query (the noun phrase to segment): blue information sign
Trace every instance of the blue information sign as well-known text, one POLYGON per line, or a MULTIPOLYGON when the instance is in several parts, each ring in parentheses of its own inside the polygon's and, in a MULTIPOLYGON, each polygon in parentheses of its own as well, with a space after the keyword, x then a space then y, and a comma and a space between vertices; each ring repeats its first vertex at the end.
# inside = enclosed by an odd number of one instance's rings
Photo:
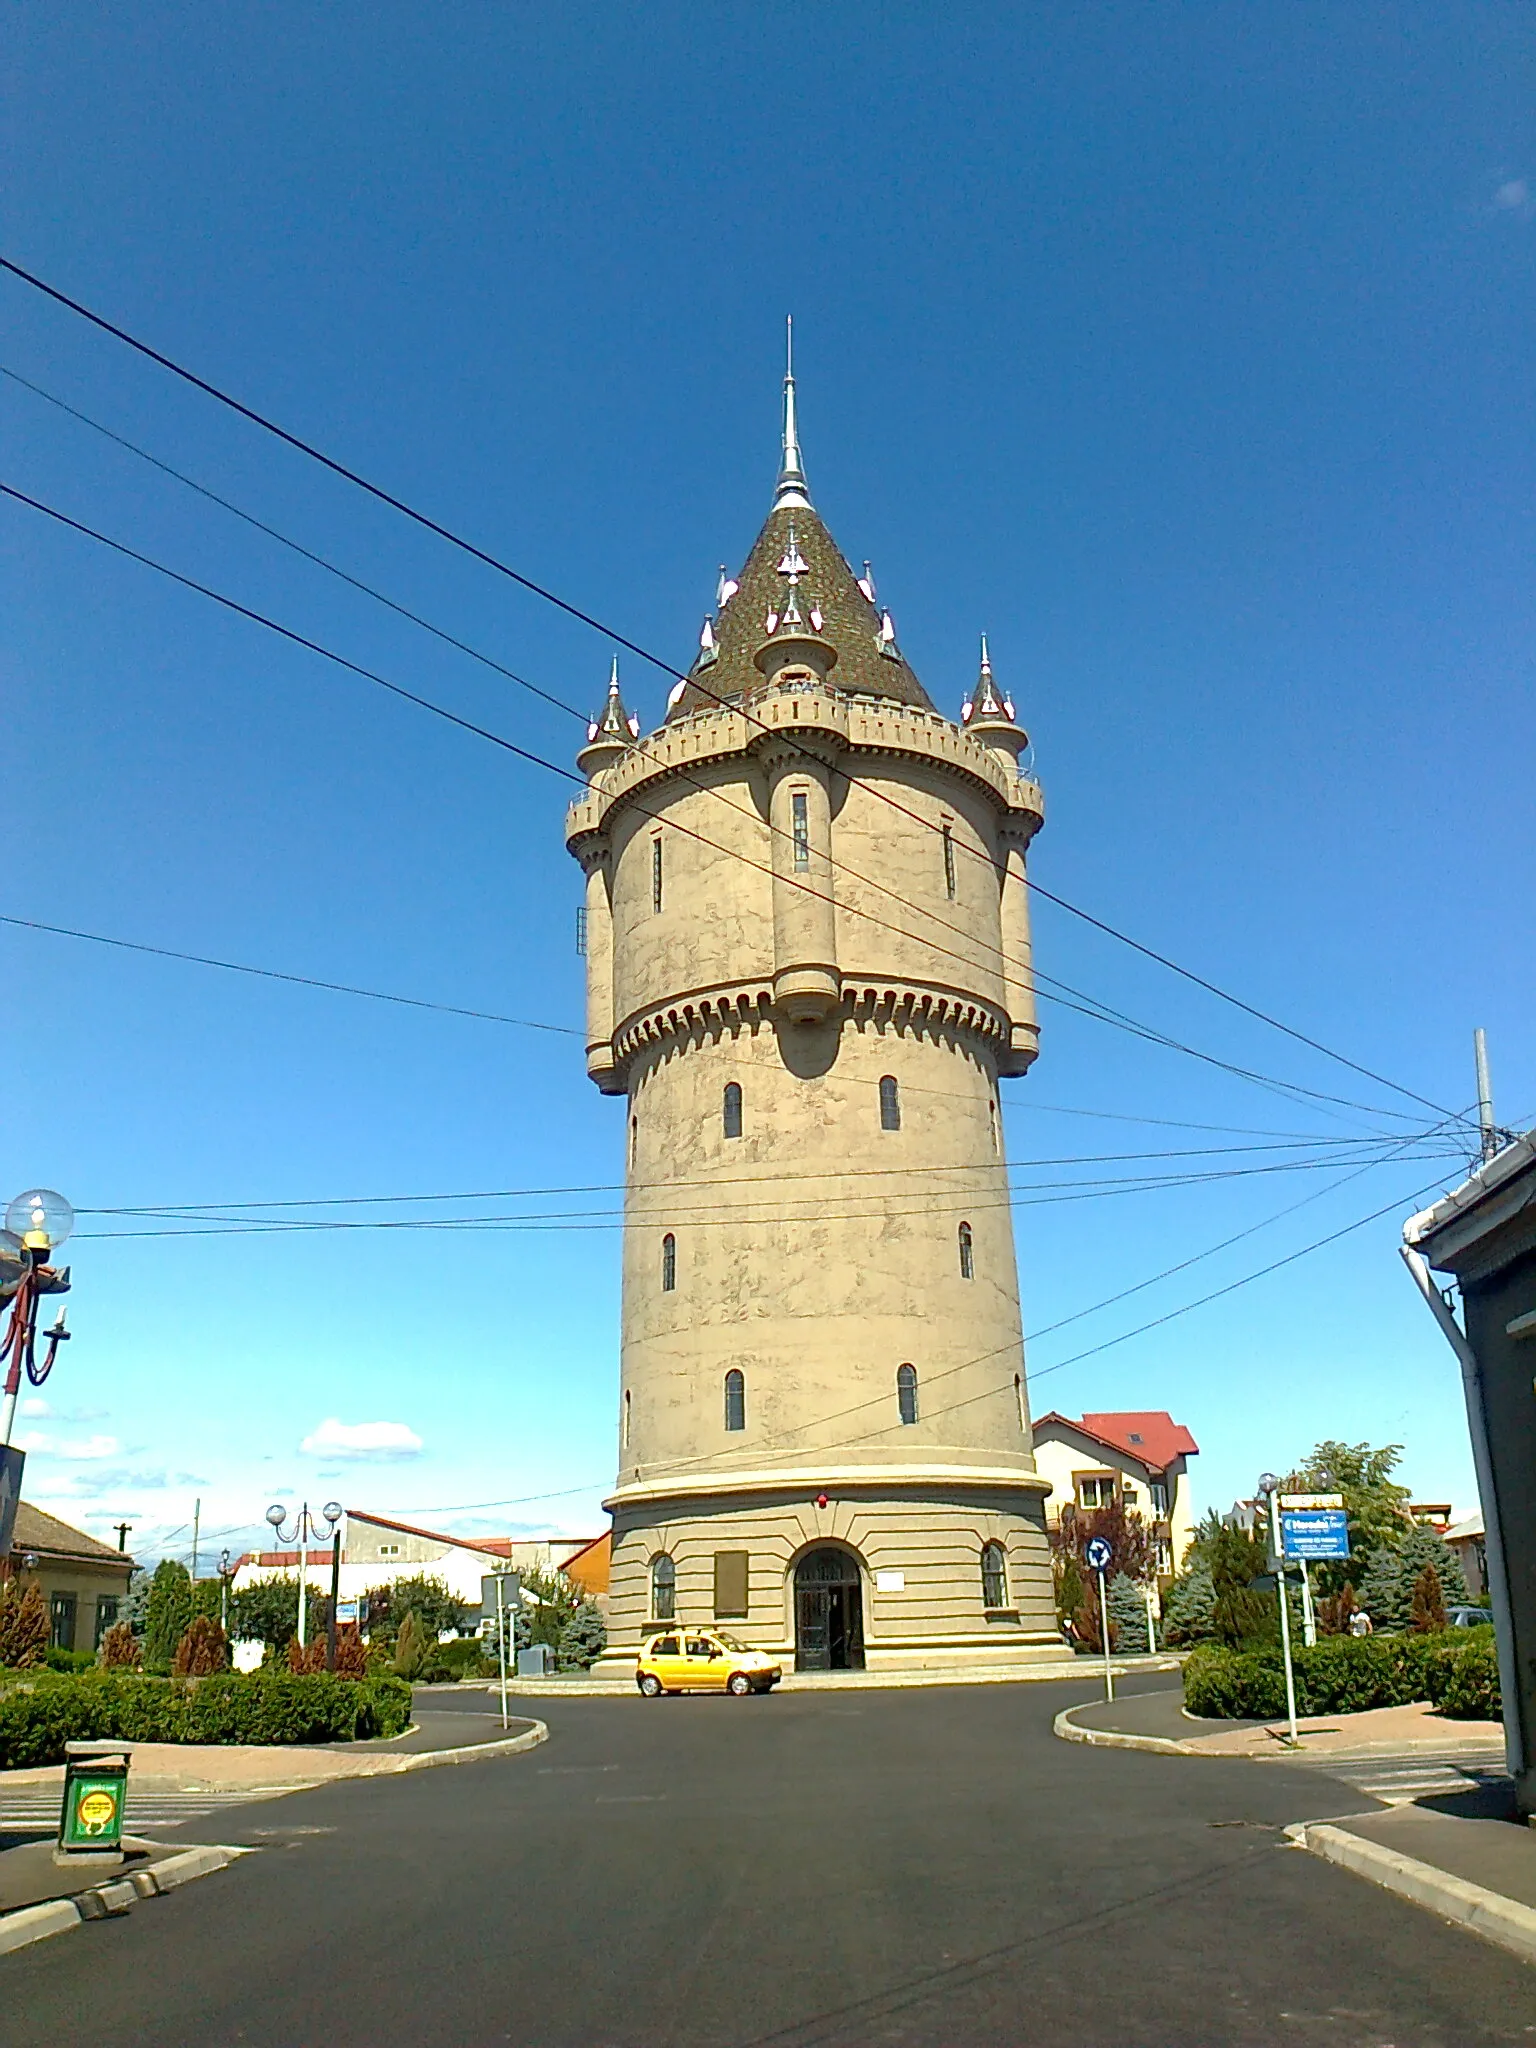
POLYGON ((1347 1558, 1350 1554, 1346 1512, 1342 1508, 1281 1512, 1282 1554, 1289 1559, 1316 1560, 1347 1558))

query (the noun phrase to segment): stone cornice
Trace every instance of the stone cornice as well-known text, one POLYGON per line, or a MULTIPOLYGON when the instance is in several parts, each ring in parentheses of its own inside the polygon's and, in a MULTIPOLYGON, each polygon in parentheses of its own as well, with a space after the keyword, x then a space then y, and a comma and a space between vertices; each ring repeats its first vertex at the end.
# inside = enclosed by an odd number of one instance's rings
MULTIPOLYGON (((1043 795, 1037 782, 1013 775, 991 749, 937 713, 884 700, 842 696, 835 689, 799 684, 754 693, 748 711, 725 709, 700 712, 649 735, 594 779, 589 793, 569 806, 565 837, 574 852, 592 834, 604 831, 615 808, 650 787, 717 762, 751 757, 770 744, 803 748, 823 759, 845 755, 920 760, 970 781, 990 799, 1008 836, 1031 837, 1045 816, 1043 795)), ((846 773, 858 774, 858 766, 842 761, 846 773)))
POLYGON ((799 1497, 824 1492, 842 1499, 864 1491, 884 1495, 903 1490, 986 1491, 1009 1489, 1045 1496, 1053 1490, 1051 1482, 1036 1472, 1015 1466, 978 1466, 913 1462, 883 1465, 770 1466, 747 1472, 700 1472, 632 1482, 618 1486, 602 1504, 606 1512, 673 1499, 787 1492, 799 1497))

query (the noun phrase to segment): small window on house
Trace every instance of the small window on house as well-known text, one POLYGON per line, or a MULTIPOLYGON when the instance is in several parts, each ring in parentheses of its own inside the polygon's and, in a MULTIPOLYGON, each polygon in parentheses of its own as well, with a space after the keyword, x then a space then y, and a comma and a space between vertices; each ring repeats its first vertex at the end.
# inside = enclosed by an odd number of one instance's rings
POLYGON ((663 906, 663 850, 661 838, 659 834, 652 839, 652 888, 653 912, 659 913, 663 906))
POLYGON ((917 1391, 917 1374, 914 1366, 905 1362, 899 1367, 897 1375, 898 1407, 901 1424, 915 1424, 918 1418, 917 1391))
POLYGON ((732 1082, 725 1085, 723 1101, 723 1131, 725 1139, 739 1139, 742 1134, 742 1090, 740 1084, 732 1082))
POLYGON ((956 874, 953 830, 950 823, 946 822, 942 826, 942 837, 944 876, 947 897, 953 901, 956 896, 956 874))
POLYGON ((959 1263, 962 1279, 969 1281, 974 1277, 973 1235, 969 1222, 961 1221, 958 1231, 959 1263))
POLYGON ((1165 1483, 1153 1482, 1150 1487, 1151 1504, 1154 1515, 1159 1518, 1167 1517, 1168 1509, 1168 1491, 1165 1483))
POLYGON ((882 1076, 879 1082, 880 1115, 881 1129, 889 1131, 898 1131, 901 1127, 901 1117, 898 1084, 894 1076, 882 1076))
POLYGON ((995 1610, 1004 1609, 1008 1606, 1006 1563, 1005 1553, 1002 1545, 996 1541, 983 1544, 981 1555, 981 1567, 983 1602, 985 1608, 995 1610))
POLYGON ((676 1286, 676 1237, 670 1232, 665 1234, 662 1241, 661 1284, 663 1291, 673 1291, 676 1286))
MULTIPOLYGON (((675 1604, 676 1570, 674 1561, 669 1554, 662 1553, 653 1558, 650 1569, 651 1585, 651 1619, 668 1622, 675 1619, 676 1608, 675 1604)), ((672 1654, 676 1654, 675 1643, 672 1654)))
POLYGON ((803 872, 809 869, 808 795, 803 791, 792 792, 791 803, 793 861, 793 870, 803 872))
POLYGON ((399 1557, 401 1553, 401 1545, 397 1543, 380 1543, 379 1548, 379 1554, 381 1558, 399 1557))
POLYGON ((1140 1445, 1143 1443, 1143 1437, 1140 1433, 1131 1432, 1128 1436, 1128 1440, 1131 1444, 1140 1445))
POLYGON ((1116 1496, 1116 1482, 1113 1474, 1078 1475, 1076 1482, 1078 1505, 1085 1510, 1094 1511, 1112 1506, 1116 1496))
POLYGON ((727 1431, 740 1431, 745 1429, 745 1385, 743 1372, 733 1368, 725 1377, 724 1386, 725 1408, 725 1427, 727 1431))
POLYGON ((117 1623, 120 1601, 115 1596, 98 1596, 96 1604, 93 1647, 99 1651, 102 1640, 108 1630, 117 1623))

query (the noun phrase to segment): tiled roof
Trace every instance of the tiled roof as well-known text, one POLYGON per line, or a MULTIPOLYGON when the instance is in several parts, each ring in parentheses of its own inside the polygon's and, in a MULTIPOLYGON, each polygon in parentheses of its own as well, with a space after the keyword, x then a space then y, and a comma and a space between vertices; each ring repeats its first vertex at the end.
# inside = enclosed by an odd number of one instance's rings
POLYGON ((134 1559, 110 1545, 23 1501, 17 1504, 13 1543, 14 1552, 37 1551, 111 1563, 129 1570, 133 1569, 134 1559))
POLYGON ((844 693, 873 695, 928 710, 936 708, 905 659, 879 652, 881 613, 863 592, 827 528, 811 506, 776 506, 765 523, 739 576, 739 587, 714 621, 719 654, 711 664, 696 665, 676 704, 668 711, 668 722, 717 707, 717 700, 735 701, 764 685, 752 658, 767 637, 768 610, 782 611, 787 585, 776 569, 788 544, 791 526, 808 570, 799 585, 799 607, 804 616, 816 603, 825 621, 819 637, 835 649, 837 658, 828 679, 829 686, 844 693))
POLYGON ((1037 1437, 1052 1423, 1091 1439, 1107 1448, 1134 1458, 1151 1471, 1162 1471, 1179 1456, 1198 1455, 1198 1446, 1187 1428, 1174 1422, 1167 1411, 1099 1412, 1074 1419, 1054 1411, 1037 1419, 1033 1426, 1037 1437))

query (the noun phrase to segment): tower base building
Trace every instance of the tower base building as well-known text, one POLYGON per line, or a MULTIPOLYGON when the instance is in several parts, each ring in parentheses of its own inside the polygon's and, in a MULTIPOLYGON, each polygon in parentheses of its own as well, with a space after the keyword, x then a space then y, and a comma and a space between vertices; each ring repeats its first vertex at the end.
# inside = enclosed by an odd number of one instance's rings
POLYGON ((625 1106, 626 1179, 618 1477, 614 1492, 608 1671, 626 1669, 654 1625, 710 1623, 803 1669, 1017 1667, 1060 1656, 1040 1479, 1032 1449, 998 1080, 1025 1073, 1037 1051, 1026 876, 1027 849, 1044 816, 1040 788, 1019 766, 1027 739, 987 660, 958 723, 939 714, 904 658, 869 569, 856 578, 811 505, 800 458, 792 377, 785 378, 784 455, 773 508, 738 578, 727 576, 661 727, 643 738, 614 681, 578 761, 589 786, 568 813, 567 844, 585 871, 589 1075, 625 1106))

